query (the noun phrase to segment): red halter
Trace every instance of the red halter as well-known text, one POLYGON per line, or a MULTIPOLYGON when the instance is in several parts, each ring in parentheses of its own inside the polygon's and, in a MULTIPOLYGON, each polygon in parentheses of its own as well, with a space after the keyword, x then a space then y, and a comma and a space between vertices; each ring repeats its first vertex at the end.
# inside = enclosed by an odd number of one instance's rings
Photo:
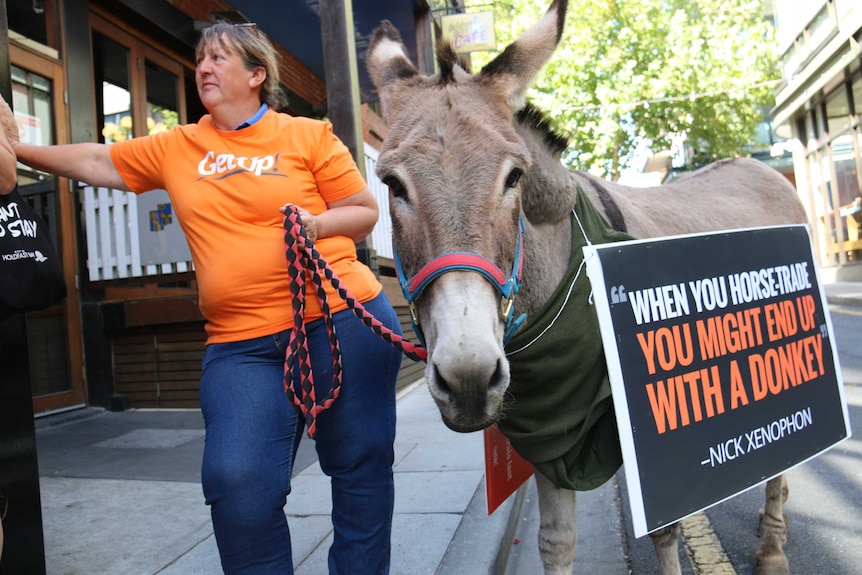
POLYGON ((414 303, 429 283, 442 274, 454 271, 474 271, 488 279, 501 295, 500 310, 500 317, 505 326, 504 343, 511 337, 526 318, 524 314, 515 319, 513 301, 520 288, 523 259, 523 242, 524 224, 522 215, 519 221, 518 236, 515 251, 512 271, 508 276, 493 262, 481 255, 470 252, 450 252, 433 259, 420 269, 415 276, 408 281, 405 276, 398 252, 393 252, 396 271, 405 299, 409 305, 411 324, 413 329, 423 346, 425 345, 414 303))

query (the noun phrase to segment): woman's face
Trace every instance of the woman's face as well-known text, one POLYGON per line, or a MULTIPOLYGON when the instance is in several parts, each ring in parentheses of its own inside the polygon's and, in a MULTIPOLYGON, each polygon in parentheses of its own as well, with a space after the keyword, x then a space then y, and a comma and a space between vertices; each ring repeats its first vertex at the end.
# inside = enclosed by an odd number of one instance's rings
POLYGON ((196 85, 200 99, 204 106, 210 113, 224 105, 244 105, 248 100, 258 100, 258 91, 252 87, 258 85, 253 82, 254 71, 247 69, 242 58, 236 50, 230 49, 229 44, 214 40, 205 47, 198 60, 195 73, 196 85))

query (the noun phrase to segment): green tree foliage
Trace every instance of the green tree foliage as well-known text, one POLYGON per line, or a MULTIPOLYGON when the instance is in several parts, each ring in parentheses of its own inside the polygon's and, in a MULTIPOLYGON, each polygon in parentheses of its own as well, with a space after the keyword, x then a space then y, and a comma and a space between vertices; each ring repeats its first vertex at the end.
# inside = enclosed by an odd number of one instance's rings
MULTIPOLYGON (((778 77, 774 54, 773 26, 763 18, 763 0, 585 0, 569 3, 566 27, 560 46, 529 92, 530 99, 548 113, 554 125, 572 140, 564 160, 570 165, 617 179, 639 142, 647 142, 654 151, 671 149, 673 134, 686 133, 697 153, 690 163, 701 164, 727 156, 740 155, 752 141, 764 107, 773 102, 774 78, 778 77)), ((551 0, 498 0, 494 5, 498 47, 506 47, 545 12, 551 0)), ((476 70, 496 56, 495 52, 472 53, 472 64, 476 70)), ((471 10, 488 9, 477 1, 471 10)))

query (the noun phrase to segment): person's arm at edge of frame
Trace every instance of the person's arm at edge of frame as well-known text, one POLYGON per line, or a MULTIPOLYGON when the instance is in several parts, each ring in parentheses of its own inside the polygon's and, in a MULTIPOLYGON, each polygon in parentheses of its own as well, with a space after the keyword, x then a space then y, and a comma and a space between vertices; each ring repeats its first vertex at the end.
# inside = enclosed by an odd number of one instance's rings
POLYGON ((60 176, 98 186, 108 187, 121 190, 130 191, 112 162, 109 145, 96 143, 85 143, 43 146, 19 143, 17 126, 11 109, 5 99, 0 98, 0 122, 7 140, 17 159, 30 167, 60 176))
POLYGON ((7 195, 12 191, 17 183, 17 159, 13 148, 7 139, 4 132, 0 129, 0 195, 7 195))

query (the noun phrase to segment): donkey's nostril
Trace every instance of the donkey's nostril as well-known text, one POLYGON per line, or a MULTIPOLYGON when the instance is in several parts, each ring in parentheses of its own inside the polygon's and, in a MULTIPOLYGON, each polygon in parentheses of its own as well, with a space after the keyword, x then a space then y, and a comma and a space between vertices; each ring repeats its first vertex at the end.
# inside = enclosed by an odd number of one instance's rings
POLYGON ((453 391, 449 384, 443 376, 436 363, 431 364, 432 371, 431 376, 431 383, 439 395, 444 396, 448 399, 451 400, 453 396, 453 391))
POLYGON ((490 379, 488 388, 490 392, 504 391, 508 384, 508 376, 503 366, 502 361, 498 359, 495 371, 493 373, 490 379))

